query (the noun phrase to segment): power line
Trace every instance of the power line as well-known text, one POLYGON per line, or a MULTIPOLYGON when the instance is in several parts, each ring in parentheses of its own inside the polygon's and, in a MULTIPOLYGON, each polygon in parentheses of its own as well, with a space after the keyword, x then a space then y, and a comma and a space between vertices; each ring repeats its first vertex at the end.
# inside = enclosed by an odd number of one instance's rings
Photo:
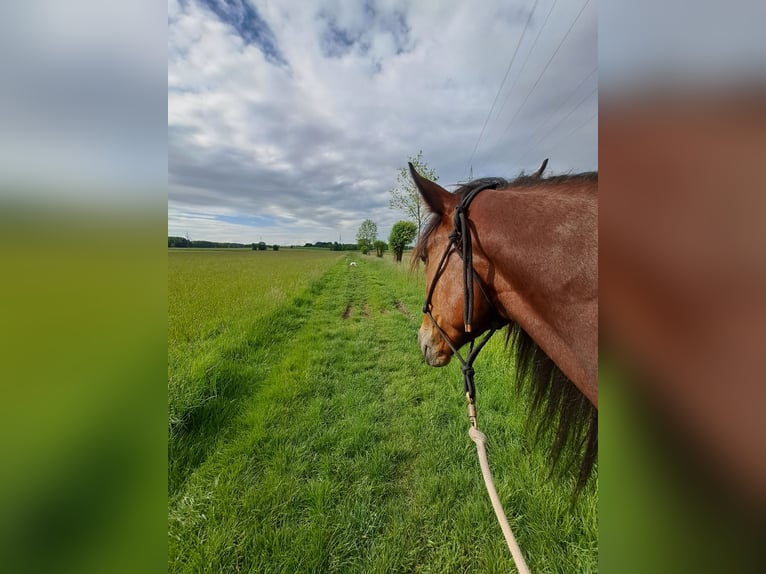
POLYGON ((516 112, 507 125, 503 133, 503 137, 509 131, 511 126, 519 114, 526 104, 530 97, 537 87, 540 81, 563 45, 569 36, 575 25, 580 18, 590 1, 591 0, 586 0, 564 36, 551 56, 545 65, 543 69, 524 99, 522 103, 519 107, 516 112))
POLYGON ((567 119, 588 100, 589 100, 591 96, 595 94, 597 91, 598 86, 595 86, 585 97, 581 99, 575 107, 565 116, 551 128, 547 134, 541 138, 537 143, 539 143, 545 139, 549 135, 560 125, 567 119))
MULTIPOLYGON (((599 89, 597 85, 587 94, 564 116, 560 119, 549 129, 541 136, 537 136, 529 145, 524 155, 520 159, 520 163, 528 156, 532 149, 547 138, 593 95, 599 89)), ((580 82, 576 88, 572 91, 570 95, 548 118, 544 123, 546 124, 562 109, 564 104, 570 99, 585 82, 589 78, 593 75, 597 68, 594 68, 594 70, 580 82)), ((540 133, 537 127, 532 133, 540 133)))
POLYGON ((506 104, 509 100, 519 80, 525 69, 531 55, 548 21, 550 16, 558 1, 559 0, 554 0, 553 4, 548 12, 544 21, 538 32, 538 33, 525 59, 519 72, 515 77, 514 83, 509 90, 497 115, 498 119, 501 115, 506 104))
POLYGON ((596 111, 587 118, 586 121, 578 125, 573 129, 571 130, 553 146, 549 149, 554 150, 575 133, 587 125, 592 120, 598 115, 598 108, 596 111))
MULTIPOLYGON (((596 65, 577 85, 574 89, 572 89, 566 97, 562 99, 561 104, 550 114, 532 130, 532 133, 537 133, 550 122, 563 107, 569 103, 569 102, 578 91, 598 69, 598 65, 596 65)), ((536 143, 545 138, 538 138, 535 143, 536 143)))
POLYGON ((468 167, 470 167, 493 110, 514 62, 520 46, 530 23, 537 6, 539 0, 535 0, 533 7, 528 16, 525 26, 517 44, 502 81, 495 96, 491 107, 486 117, 478 138, 475 144, 468 163, 468 167))

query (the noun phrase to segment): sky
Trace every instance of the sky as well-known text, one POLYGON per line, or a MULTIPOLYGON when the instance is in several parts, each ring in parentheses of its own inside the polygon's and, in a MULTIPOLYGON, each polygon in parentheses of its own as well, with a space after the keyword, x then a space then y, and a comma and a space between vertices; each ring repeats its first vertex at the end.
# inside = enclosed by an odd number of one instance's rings
POLYGON ((469 177, 496 176, 511 177, 537 169, 544 158, 550 158, 547 174, 597 170, 598 6, 596 0, 461 1, 345 0, 168 0, 168 234, 199 240, 293 244, 320 241, 354 242, 358 228, 368 217, 377 224, 379 238, 386 240, 393 224, 407 215, 388 206, 399 169, 419 151, 447 189, 469 177))

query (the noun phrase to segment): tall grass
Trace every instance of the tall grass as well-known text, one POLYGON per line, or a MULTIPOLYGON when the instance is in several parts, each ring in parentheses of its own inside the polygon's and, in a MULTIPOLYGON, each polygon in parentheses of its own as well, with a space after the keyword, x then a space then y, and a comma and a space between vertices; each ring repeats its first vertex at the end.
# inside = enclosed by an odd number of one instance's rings
MULTIPOLYGON (((424 288, 422 278, 387 260, 352 255, 360 265, 350 268, 345 260, 316 263, 321 269, 268 313, 241 323, 242 341, 229 339, 230 329, 216 336, 218 363, 212 364, 209 380, 221 385, 232 375, 243 377, 243 391, 227 399, 238 404, 233 415, 221 420, 212 413, 196 422, 197 430, 179 424, 170 438, 170 466, 178 468, 169 488, 169 570, 175 572, 513 572, 512 563, 484 489, 473 443, 467 437, 468 426, 458 365, 433 370, 422 362, 416 339, 424 288), (193 464, 188 463, 194 441, 199 442, 193 464), (173 449, 173 442, 187 446, 173 449)), ((499 493, 531 568, 537 572, 594 572, 597 564, 595 483, 590 485, 571 509, 572 478, 548 481, 545 453, 531 442, 524 424, 526 404, 512 395, 505 350, 500 338, 490 343, 476 364, 480 425, 489 437, 489 455, 499 493)), ((220 302, 223 309, 239 303, 220 302)))
POLYGON ((214 437, 239 410, 241 397, 261 378, 270 365, 269 356, 280 342, 301 324, 309 309, 300 312, 301 297, 316 288, 316 283, 329 266, 340 257, 337 253, 326 251, 284 250, 280 252, 243 250, 179 250, 168 252, 168 370, 169 490, 174 491, 190 469, 200 462, 214 444, 214 437))

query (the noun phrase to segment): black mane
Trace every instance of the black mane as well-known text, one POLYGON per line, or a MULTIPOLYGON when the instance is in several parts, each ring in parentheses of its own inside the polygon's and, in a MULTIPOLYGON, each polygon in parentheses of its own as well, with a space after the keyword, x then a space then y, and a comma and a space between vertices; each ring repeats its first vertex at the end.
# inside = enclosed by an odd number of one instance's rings
POLYGON ((598 445, 598 417, 597 410, 588 399, 564 374, 517 322, 511 322, 507 327, 507 345, 514 358, 515 370, 514 377, 517 390, 526 392, 531 399, 530 422, 535 428, 535 437, 538 442, 542 439, 552 440, 550 451, 552 471, 560 464, 565 472, 579 461, 579 468, 576 491, 580 490, 587 482, 597 459, 598 445))

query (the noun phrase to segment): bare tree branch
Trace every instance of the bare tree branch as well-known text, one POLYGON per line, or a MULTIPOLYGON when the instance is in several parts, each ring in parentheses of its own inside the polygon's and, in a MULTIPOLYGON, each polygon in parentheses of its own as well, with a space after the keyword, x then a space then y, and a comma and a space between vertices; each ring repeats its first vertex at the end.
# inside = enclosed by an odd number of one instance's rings
MULTIPOLYGON (((418 191, 411 179, 406 165, 399 170, 395 187, 390 190, 391 196, 389 204, 391 209, 399 210, 405 213, 408 217, 417 227, 418 238, 426 216, 426 210, 418 191)), ((422 150, 415 156, 411 156, 409 160, 420 174, 433 181, 437 181, 438 177, 433 169, 429 168, 422 158, 422 150)))

